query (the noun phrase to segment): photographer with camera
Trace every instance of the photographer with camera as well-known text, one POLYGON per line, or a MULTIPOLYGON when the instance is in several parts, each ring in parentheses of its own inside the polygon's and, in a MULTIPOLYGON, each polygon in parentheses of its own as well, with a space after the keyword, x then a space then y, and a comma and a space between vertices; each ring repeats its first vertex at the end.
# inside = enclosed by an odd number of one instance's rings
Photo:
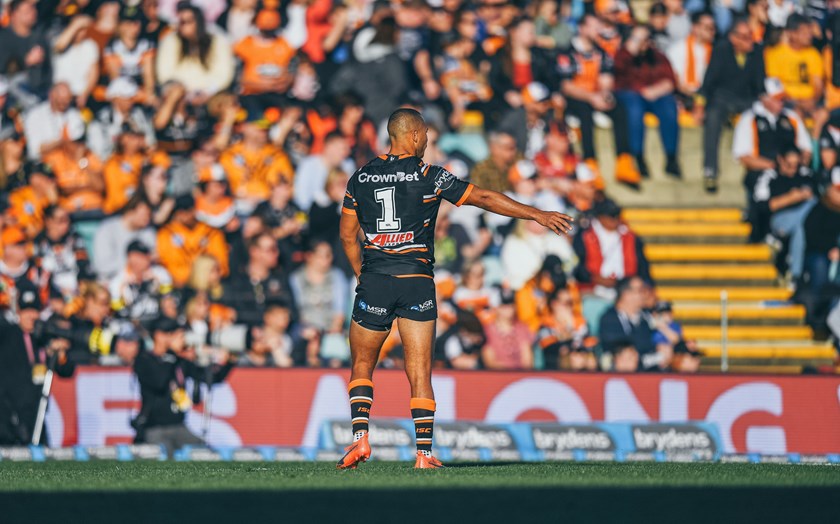
POLYGON ((153 345, 150 351, 141 351, 134 362, 134 371, 140 384, 142 404, 140 414, 131 422, 137 433, 135 441, 164 445, 170 458, 174 451, 185 445, 204 445, 203 440, 189 431, 185 424, 186 414, 199 399, 196 393, 199 381, 214 385, 224 381, 235 363, 226 352, 221 354, 218 362, 205 367, 195 363, 195 351, 187 346, 184 327, 175 320, 162 316, 154 324, 151 330, 153 345), (194 380, 193 395, 187 394, 186 381, 188 377, 194 380))
MULTIPOLYGON (((32 436, 35 432, 38 409, 45 381, 50 369, 62 377, 71 377, 75 367, 72 359, 68 359, 67 353, 70 349, 70 342, 65 339, 43 336, 38 328, 40 314, 42 307, 38 291, 33 285, 21 285, 18 289, 17 302, 18 318, 14 319, 10 315, 0 318, 0 373, 0 445, 27 445, 32 443, 32 436)), ((40 432, 39 444, 47 442, 45 432, 40 432)))

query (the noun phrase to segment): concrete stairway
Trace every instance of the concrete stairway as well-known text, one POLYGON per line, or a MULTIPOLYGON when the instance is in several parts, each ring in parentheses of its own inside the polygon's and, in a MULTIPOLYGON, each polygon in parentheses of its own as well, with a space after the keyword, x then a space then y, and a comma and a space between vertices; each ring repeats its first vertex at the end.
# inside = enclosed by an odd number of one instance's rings
POLYGON ((772 259, 773 254, 768 246, 746 244, 749 226, 741 222, 741 210, 733 208, 680 209, 650 208, 628 208, 622 214, 632 229, 646 241, 646 251, 660 299, 673 301, 675 317, 683 324, 686 337, 697 340, 704 355, 701 370, 716 371, 720 369, 721 347, 721 291, 726 289, 728 296, 728 330, 727 343, 730 372, 800 373, 805 368, 832 366, 836 351, 828 344, 813 341, 812 330, 804 323, 805 311, 802 306, 789 303, 790 291, 780 284, 772 259))

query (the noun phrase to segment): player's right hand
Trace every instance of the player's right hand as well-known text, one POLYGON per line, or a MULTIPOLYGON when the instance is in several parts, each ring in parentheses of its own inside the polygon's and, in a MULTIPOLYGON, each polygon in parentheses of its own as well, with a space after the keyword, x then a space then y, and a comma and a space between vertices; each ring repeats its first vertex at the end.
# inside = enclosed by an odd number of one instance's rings
POLYGON ((562 213, 550 211, 543 211, 535 220, 540 224, 550 229, 559 235, 571 233, 572 228, 572 222, 575 220, 570 216, 562 213))

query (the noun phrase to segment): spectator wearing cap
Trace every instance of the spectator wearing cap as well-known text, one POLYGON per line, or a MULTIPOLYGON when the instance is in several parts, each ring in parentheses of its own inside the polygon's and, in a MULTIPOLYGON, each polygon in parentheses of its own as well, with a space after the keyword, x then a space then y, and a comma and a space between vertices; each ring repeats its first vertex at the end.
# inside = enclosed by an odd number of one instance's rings
POLYGON ((73 229, 70 214, 59 206, 51 205, 44 209, 44 230, 34 239, 33 248, 33 257, 42 274, 42 278, 49 280, 51 286, 59 290, 64 297, 73 297, 78 290, 79 286, 79 280, 91 278, 89 257, 83 240, 73 229))
POLYGON ((634 164, 627 131, 626 113, 622 107, 616 104, 614 94, 613 59, 597 43, 601 33, 602 23, 597 17, 587 14, 580 20, 577 37, 573 38, 571 46, 557 56, 557 70, 560 78, 561 92, 566 99, 566 113, 575 116, 579 122, 584 160, 597 177, 601 175, 595 156, 593 113, 597 111, 607 115, 613 120, 613 130, 617 156, 615 172, 616 180, 633 188, 638 188, 641 180, 641 175, 634 164))
POLYGON ((715 35, 715 26, 713 17, 707 12, 701 12, 691 15, 691 31, 686 38, 675 42, 665 51, 674 72, 677 84, 677 90, 687 109, 693 108, 693 97, 702 85, 710 61, 715 35))
POLYGON ((125 267, 127 246, 134 240, 139 240, 154 250, 156 243, 156 234, 151 224, 151 210, 149 204, 138 195, 134 195, 122 209, 119 214, 103 221, 94 235, 93 254, 93 267, 98 277, 109 282, 125 267))
POLYGON ((668 366, 673 370, 680 372, 694 372, 698 370, 700 363, 700 356, 694 341, 685 339, 682 327, 674 318, 672 304, 666 301, 661 301, 656 304, 652 314, 656 331, 654 335, 654 343, 660 353, 667 356, 669 350, 673 353, 668 366))
POLYGON ((249 215, 258 204, 270 196, 271 188, 281 177, 290 182, 294 180, 295 173, 288 156, 281 148, 271 143, 268 134, 268 130, 272 123, 263 113, 248 113, 247 120, 238 126, 241 139, 222 152, 219 162, 227 175, 233 195, 237 202, 238 212, 249 215))
POLYGON ((812 116, 820 103, 825 89, 823 62, 819 52, 813 44, 813 32, 810 20, 803 15, 794 14, 787 19, 784 37, 780 43, 765 50, 766 73, 768 77, 774 77, 779 79, 791 103, 802 117, 812 116))
POLYGON ((637 276, 647 282, 651 281, 649 265, 644 253, 642 240, 635 235, 630 228, 621 222, 621 208, 611 200, 607 199, 595 205, 589 226, 579 231, 573 241, 573 246, 578 258, 578 264, 574 273, 583 293, 583 309, 584 315, 594 331, 601 314, 616 297, 616 285, 619 280, 637 276))
POLYGON ((286 276, 279 264, 279 253, 276 242, 271 234, 262 232, 250 239, 247 246, 248 263, 233 273, 224 283, 223 302, 237 312, 237 321, 251 325, 259 325, 267 304, 277 301, 288 303, 296 320, 297 315, 294 298, 286 276))
POLYGON ((573 294, 566 288, 557 288, 546 297, 547 313, 541 320, 541 325, 537 334, 537 344, 542 352, 543 370, 597 371, 597 363, 592 349, 597 340, 591 336, 585 320, 575 308, 573 294))
POLYGON ((663 2, 657 1, 650 6, 648 24, 651 35, 652 45, 664 53, 668 50, 671 44, 671 39, 668 33, 668 22, 669 20, 668 9, 663 2))
POLYGON ((329 174, 335 170, 340 170, 349 175, 356 169, 353 163, 349 158, 350 148, 347 139, 338 131, 328 134, 324 140, 323 150, 319 153, 310 155, 302 159, 298 165, 297 174, 294 178, 294 202, 303 210, 309 210, 317 197, 324 201, 324 190, 329 174))
POLYGON ((99 80, 100 50, 96 42, 89 37, 88 29, 93 21, 89 16, 77 15, 72 18, 67 26, 54 40, 52 60, 53 66, 53 83, 66 83, 71 90, 77 108, 85 108, 99 80))
POLYGON ((50 45, 46 36, 36 28, 38 21, 38 9, 36 0, 14 0, 8 4, 8 26, 0 30, 0 69, 15 87, 13 89, 15 97, 21 103, 28 108, 44 99, 52 84, 52 66, 50 58, 50 45))
POLYGON ((643 310, 643 302, 645 290, 647 286, 644 280, 637 276, 632 276, 619 280, 615 287, 617 298, 614 306, 609 308, 600 319, 598 332, 600 341, 604 350, 615 355, 621 352, 626 346, 632 346, 638 354, 640 362, 639 370, 653 370, 667 367, 667 360, 672 355, 670 351, 664 351, 660 353, 654 342, 655 330, 651 316, 643 310))
POLYGON ((494 321, 486 325, 485 330, 487 339, 481 353, 485 368, 499 370, 529 370, 534 368, 534 358, 531 346, 534 337, 525 324, 517 319, 515 304, 515 293, 509 289, 502 289, 500 293, 500 304, 496 307, 494 321))
MULTIPOLYGON (((780 239, 789 240, 788 258, 791 275, 795 282, 799 280, 803 273, 806 245, 805 240, 805 221, 812 209, 816 204, 817 184, 809 168, 803 164, 803 154, 795 147, 790 146, 778 152, 774 168, 766 170, 759 176, 755 189, 755 201, 765 203, 769 209, 769 230, 780 239)), ((760 227, 766 228, 767 224, 761 224, 760 227)))
POLYGON ((73 96, 71 89, 66 83, 56 83, 50 90, 48 100, 35 106, 24 113, 23 120, 27 146, 27 155, 30 160, 39 160, 48 153, 60 147, 69 141, 69 131, 84 128, 84 122, 79 111, 72 106, 73 96))
POLYGON ((636 163, 642 176, 649 176, 644 156, 645 114, 650 112, 658 118, 660 135, 667 160, 665 170, 668 175, 679 178, 681 171, 677 158, 679 143, 679 129, 675 93, 676 79, 666 56, 651 46, 650 30, 643 26, 637 26, 631 31, 630 35, 615 57, 615 71, 616 97, 626 113, 631 151, 636 159, 636 163))
POLYGON ((257 13, 254 23, 258 33, 246 36, 233 46, 233 53, 243 65, 239 81, 242 105, 246 110, 260 115, 270 107, 276 108, 285 106, 287 102, 285 95, 291 86, 294 79, 291 63, 297 51, 282 37, 277 34, 281 24, 281 14, 275 9, 264 8, 257 13))
MULTIPOLYGON (((20 287, 16 302, 17 319, 14 323, 4 316, 0 316, 0 338, 3 342, 0 346, 0 445, 31 445, 42 388, 48 364, 60 377, 71 377, 76 366, 67 359, 68 344, 60 339, 38 340, 35 333, 42 306, 38 290, 33 286, 20 287)), ((43 432, 40 444, 47 444, 47 434, 43 432)))
POLYGON ((108 283, 112 302, 112 308, 117 316, 131 321, 144 323, 156 318, 160 313, 160 298, 172 290, 172 281, 168 272, 162 267, 153 263, 151 248, 137 239, 128 245, 126 252, 126 266, 108 283))
POLYGON ((810 162, 812 142, 802 119, 795 111, 784 107, 786 96, 783 86, 779 80, 774 78, 767 78, 764 83, 765 92, 753 106, 742 114, 734 130, 732 150, 733 155, 747 171, 744 182, 749 197, 748 218, 753 227, 750 237, 751 242, 763 241, 768 231, 768 212, 762 191, 756 192, 756 185, 762 171, 774 169, 776 165, 776 158, 782 151, 792 148, 798 148, 802 153, 802 161, 804 165, 810 162))
POLYGON ((135 361, 140 352, 143 343, 140 335, 135 327, 129 323, 122 323, 115 335, 112 352, 109 356, 100 359, 100 365, 111 365, 125 367, 133 367, 135 361))
POLYGON ((0 257, 0 281, 3 291, 0 296, 7 305, 16 295, 18 287, 30 285, 40 288, 43 282, 37 267, 31 262, 28 240, 25 234, 20 228, 12 226, 4 228, 0 236, 2 244, 2 257, 0 257))
POLYGON ((194 198, 190 195, 184 195, 177 198, 173 212, 168 223, 159 230, 157 237, 157 248, 159 257, 162 264, 172 276, 175 287, 181 287, 187 283, 194 260, 200 255, 210 255, 218 261, 223 275, 228 275, 228 246, 222 233, 218 230, 198 221, 196 214, 194 198))
POLYGON ((196 216, 199 221, 227 233, 231 233, 239 229, 240 223, 236 216, 236 209, 234 201, 230 195, 226 175, 223 168, 218 163, 203 169, 198 173, 199 191, 195 198, 196 216))
POLYGON ((43 229, 43 214, 45 207, 58 203, 58 190, 53 171, 44 163, 29 163, 25 169, 27 184, 12 191, 9 195, 9 214, 16 225, 24 230, 29 238, 33 238, 43 229))
POLYGON ((169 318, 161 317, 152 326, 152 346, 150 351, 141 351, 137 356, 133 368, 140 385, 142 406, 134 425, 138 432, 135 441, 163 445, 169 455, 184 445, 204 445, 203 441, 188 430, 185 424, 186 415, 192 407, 191 398, 186 389, 186 381, 188 377, 200 382, 207 382, 209 375, 211 384, 220 383, 226 378, 233 366, 233 359, 225 359, 225 364, 212 364, 209 369, 197 365, 186 350, 184 326, 169 318))
POLYGON ((509 192, 512 188, 508 175, 510 169, 518 159, 519 155, 515 137, 505 131, 495 131, 488 134, 489 155, 486 159, 476 164, 470 173, 470 181, 478 186, 500 192, 509 192))
POLYGON ((564 103, 560 95, 553 95, 543 83, 533 82, 523 88, 521 94, 522 104, 517 108, 509 109, 501 118, 497 128, 506 131, 516 138, 517 148, 524 153, 525 158, 532 159, 544 147, 545 136, 554 120, 555 113, 562 110, 564 103))
POLYGON ((122 5, 120 12, 116 35, 105 48, 103 54, 104 70, 110 82, 123 78, 143 88, 135 94, 137 100, 147 105, 153 106, 157 104, 157 99, 155 91, 155 43, 142 36, 143 13, 138 5, 122 5))
POLYGON ((68 123, 66 130, 66 139, 62 142, 61 146, 50 151, 43 156, 44 162, 55 172, 59 193, 59 205, 71 213, 85 212, 90 215, 101 215, 105 187, 103 175, 103 164, 100 158, 86 146, 86 130, 84 122, 80 120, 68 123))
POLYGON ((119 141, 120 135, 125 134, 127 130, 135 134, 143 135, 145 141, 144 146, 151 148, 155 147, 156 143, 155 130, 150 119, 142 108, 136 103, 140 93, 137 85, 133 80, 119 76, 109 84, 104 96, 108 103, 98 111, 88 127, 88 147, 101 158, 106 159, 110 158, 114 152, 119 141))
POLYGON ((726 38, 721 40, 714 48, 703 83, 695 98, 698 119, 705 118, 703 137, 704 159, 704 185, 707 192, 716 192, 718 187, 717 179, 719 171, 718 153, 721 131, 726 121, 733 115, 746 111, 764 91, 764 61, 762 49, 755 49, 751 30, 746 21, 737 21, 732 27, 726 38))
POLYGON ((174 81, 184 86, 191 104, 202 105, 213 95, 229 87, 234 77, 234 60, 230 45, 223 35, 210 32, 201 9, 187 2, 180 2, 177 8, 177 29, 162 37, 156 58, 156 74, 158 83, 163 84, 174 81))

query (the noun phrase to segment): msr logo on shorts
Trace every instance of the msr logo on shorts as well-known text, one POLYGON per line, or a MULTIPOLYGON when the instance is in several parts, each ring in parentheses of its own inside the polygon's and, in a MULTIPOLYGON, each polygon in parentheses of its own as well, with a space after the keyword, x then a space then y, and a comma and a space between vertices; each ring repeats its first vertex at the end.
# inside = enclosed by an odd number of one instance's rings
POLYGON ((428 300, 422 304, 413 306, 410 309, 413 311, 424 312, 429 310, 433 308, 434 306, 434 301, 432 300, 428 300))
POLYGON ((408 232, 402 232, 382 234, 368 234, 368 240, 374 245, 382 247, 401 245, 406 243, 413 242, 415 238, 413 230, 408 232))
POLYGON ((359 302, 359 308, 362 310, 375 315, 382 316, 387 315, 387 309, 385 308, 373 306, 368 304, 365 301, 361 300, 359 302))

